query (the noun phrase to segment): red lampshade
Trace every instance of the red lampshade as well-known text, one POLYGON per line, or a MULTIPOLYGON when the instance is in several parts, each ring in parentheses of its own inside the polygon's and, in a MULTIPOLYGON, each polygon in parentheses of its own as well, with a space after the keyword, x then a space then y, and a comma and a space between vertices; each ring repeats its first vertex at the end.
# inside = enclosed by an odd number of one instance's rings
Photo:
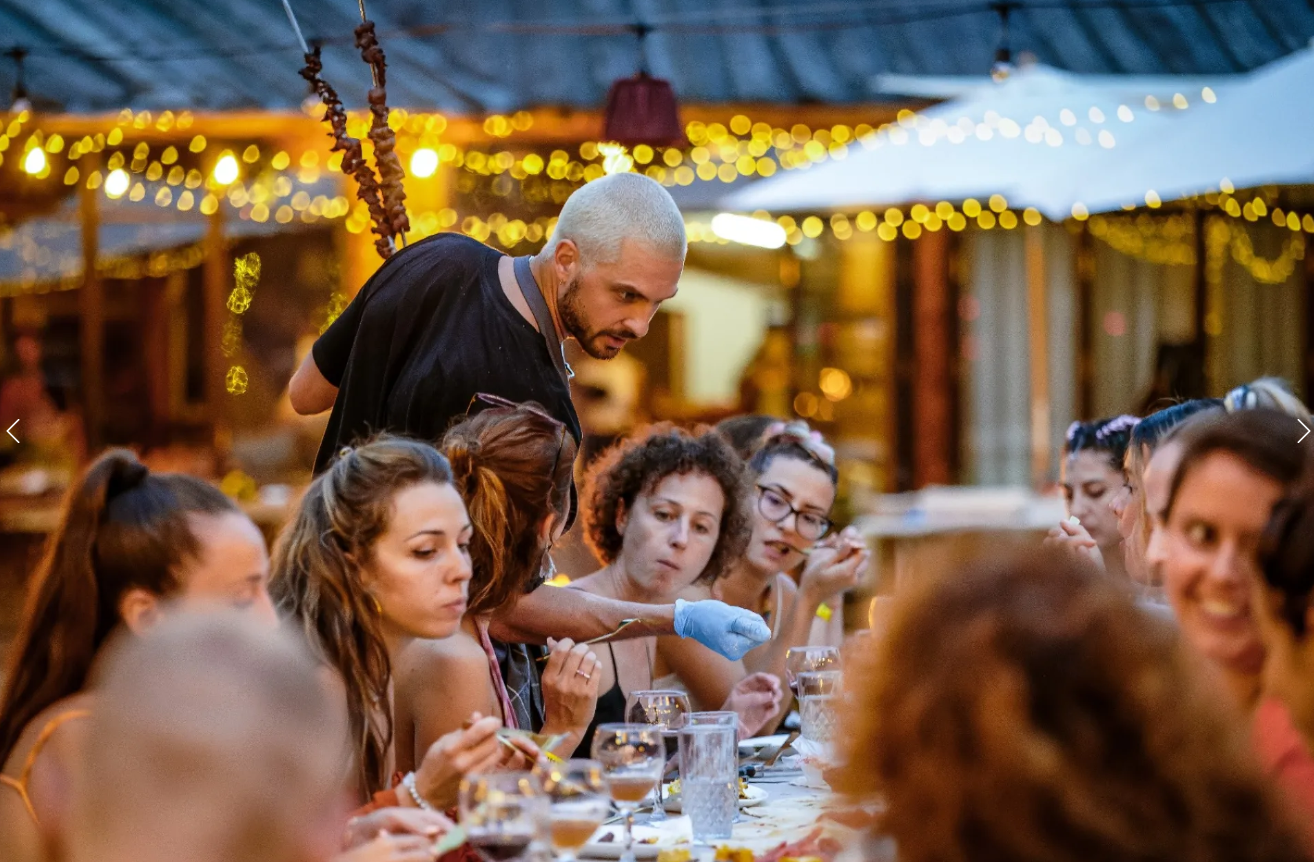
POLYGON ((668 81, 651 77, 642 71, 631 78, 619 79, 613 82, 608 94, 605 112, 605 126, 603 140, 614 141, 630 147, 640 144, 656 146, 680 146, 687 142, 680 122, 676 97, 668 81))

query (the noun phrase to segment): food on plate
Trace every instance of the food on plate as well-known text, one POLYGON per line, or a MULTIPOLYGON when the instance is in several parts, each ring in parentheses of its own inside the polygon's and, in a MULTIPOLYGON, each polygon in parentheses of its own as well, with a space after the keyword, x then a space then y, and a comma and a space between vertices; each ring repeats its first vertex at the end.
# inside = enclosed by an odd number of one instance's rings
POLYGON ((691 862, 691 851, 687 848, 673 848, 659 851, 657 858, 657 862, 691 862))
MULTIPOLYGON (((747 780, 743 778, 738 778, 738 798, 742 801, 750 798, 748 791, 749 786, 747 780)), ((680 779, 675 779, 666 786, 666 792, 668 797, 674 797, 680 795, 681 784, 680 779)))
POLYGON ((754 856, 753 851, 747 848, 739 847, 721 846, 717 848, 715 855, 715 862, 754 862, 754 856))

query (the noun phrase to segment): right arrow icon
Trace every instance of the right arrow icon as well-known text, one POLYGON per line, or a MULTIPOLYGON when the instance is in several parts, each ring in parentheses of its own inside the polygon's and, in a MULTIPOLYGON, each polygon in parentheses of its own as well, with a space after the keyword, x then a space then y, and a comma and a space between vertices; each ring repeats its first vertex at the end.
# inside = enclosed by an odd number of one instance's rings
POLYGON ((1297 419, 1298 422, 1305 431, 1305 433, 1298 439, 1297 443, 1303 442, 1304 439, 1309 436, 1310 432, 1310 428, 1304 425, 1303 421, 1297 419))

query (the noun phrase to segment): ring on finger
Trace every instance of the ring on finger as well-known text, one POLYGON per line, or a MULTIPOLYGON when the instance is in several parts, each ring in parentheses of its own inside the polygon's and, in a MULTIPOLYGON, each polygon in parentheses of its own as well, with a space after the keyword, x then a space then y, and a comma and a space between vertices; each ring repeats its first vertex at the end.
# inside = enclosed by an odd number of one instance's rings
POLYGON ((578 669, 575 671, 576 675, 584 677, 587 680, 591 678, 591 673, 586 673, 583 669, 578 669))

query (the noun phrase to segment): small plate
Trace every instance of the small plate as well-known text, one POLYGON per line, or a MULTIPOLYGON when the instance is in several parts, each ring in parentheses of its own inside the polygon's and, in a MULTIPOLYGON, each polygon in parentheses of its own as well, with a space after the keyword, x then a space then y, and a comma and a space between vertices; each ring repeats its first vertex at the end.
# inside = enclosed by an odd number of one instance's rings
MULTIPOLYGON (((623 851, 624 826, 621 822, 601 827, 579 853, 581 857, 600 859, 619 859, 623 851), (613 836, 611 841, 603 841, 598 840, 608 835, 613 836)), ((637 859, 656 859, 660 851, 688 844, 687 839, 682 840, 653 828, 636 824, 634 828, 634 842, 633 849, 637 859), (657 839, 655 843, 644 843, 646 839, 657 839)))
POLYGON ((766 748, 782 745, 788 738, 789 734, 776 734, 776 735, 757 737, 743 740, 738 743, 738 747, 741 754, 753 754, 766 748))
MULTIPOLYGON (((745 808, 761 805, 770 795, 765 789, 755 785, 748 785, 744 792, 744 796, 739 799, 739 808, 745 808)), ((668 789, 664 804, 665 810, 672 813, 680 813, 682 809, 681 797, 679 793, 670 796, 668 789)))

